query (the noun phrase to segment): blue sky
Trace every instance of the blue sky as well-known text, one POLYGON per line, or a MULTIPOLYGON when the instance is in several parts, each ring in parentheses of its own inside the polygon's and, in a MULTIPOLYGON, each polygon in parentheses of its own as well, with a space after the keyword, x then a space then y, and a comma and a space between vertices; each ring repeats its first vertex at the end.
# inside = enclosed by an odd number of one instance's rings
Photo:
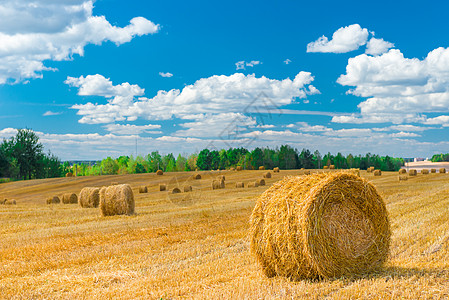
POLYGON ((94 1, 80 0, 58 0, 8 1, 0 3, 0 137, 8 138, 19 128, 30 128, 37 132, 46 147, 63 159, 99 159, 103 157, 136 154, 145 154, 158 149, 163 153, 192 153, 205 147, 216 148, 290 145, 313 150, 359 154, 370 153, 408 157, 428 157, 435 153, 449 152, 449 49, 449 28, 446 13, 449 5, 442 1, 426 7, 417 2, 381 1, 364 5, 357 1, 338 3, 331 1, 229 1, 218 3, 211 1, 129 1, 103 0, 94 1))

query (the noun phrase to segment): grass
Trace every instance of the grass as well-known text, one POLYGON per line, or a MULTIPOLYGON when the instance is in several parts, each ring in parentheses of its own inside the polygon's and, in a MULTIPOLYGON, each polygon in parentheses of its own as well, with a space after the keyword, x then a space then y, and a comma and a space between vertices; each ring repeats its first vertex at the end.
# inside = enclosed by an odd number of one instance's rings
POLYGON ((363 171, 362 175, 374 183, 386 202, 392 226, 392 239, 391 254, 385 269, 356 278, 341 278, 319 281, 292 281, 278 277, 270 279, 264 277, 253 257, 249 254, 248 221, 256 198, 273 183, 286 175, 297 175, 300 170, 282 171, 266 181, 268 185, 255 188, 235 189, 235 181, 249 182, 261 178, 264 171, 223 172, 226 176, 226 189, 211 191, 210 182, 219 172, 202 173, 202 180, 189 180, 190 173, 166 173, 162 176, 150 174, 65 178, 4 183, 0 185, 0 198, 16 199, 18 204, 14 206, 0 206, 0 298, 50 299, 99 298, 144 299, 201 298, 239 299, 326 298, 413 298, 436 299, 449 297, 449 186, 449 174, 438 174, 421 175, 399 182, 397 172, 383 172, 380 177, 363 171), (136 216, 101 217, 98 209, 82 209, 76 205, 44 204, 47 197, 68 192, 79 193, 82 187, 107 185, 112 182, 129 183, 133 187, 136 203, 136 216), (194 188, 191 193, 181 193, 179 198, 168 197, 168 192, 159 192, 159 183, 168 183, 168 191, 177 184, 182 188, 185 181, 194 188), (149 185, 149 194, 139 194, 138 190, 141 185, 149 185))

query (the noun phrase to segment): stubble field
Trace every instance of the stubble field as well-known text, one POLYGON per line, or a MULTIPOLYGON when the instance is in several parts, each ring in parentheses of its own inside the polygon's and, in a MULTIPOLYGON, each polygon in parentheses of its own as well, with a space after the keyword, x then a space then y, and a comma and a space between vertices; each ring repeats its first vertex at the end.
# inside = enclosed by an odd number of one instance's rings
POLYGON ((261 178, 264 171, 218 172, 202 173, 203 180, 191 180, 192 173, 167 173, 162 176, 149 174, 63 178, 0 184, 0 198, 16 199, 18 205, 0 205, 0 298, 25 299, 101 299, 116 298, 125 299, 218 298, 222 299, 349 298, 374 298, 447 299, 449 295, 449 174, 433 174, 410 177, 408 181, 399 181, 397 172, 384 172, 379 178, 363 171, 361 175, 373 182, 386 202, 392 228, 391 255, 385 268, 375 273, 352 278, 293 281, 283 278, 265 278, 249 251, 249 218, 257 197, 273 183, 288 175, 298 175, 300 170, 280 171, 262 187, 239 189, 235 188, 235 181, 247 182, 261 178), (132 216, 101 217, 98 209, 85 209, 73 204, 45 204, 47 197, 68 192, 79 193, 82 187, 108 185, 112 182, 127 183, 132 186, 136 202, 136 214, 132 216), (187 184, 193 186, 193 192, 180 194, 175 198, 159 190, 159 183, 166 183, 171 187, 187 184), (211 190, 210 181, 220 174, 226 175, 226 189, 211 190), (138 188, 144 185, 149 186, 149 193, 139 195, 138 188))

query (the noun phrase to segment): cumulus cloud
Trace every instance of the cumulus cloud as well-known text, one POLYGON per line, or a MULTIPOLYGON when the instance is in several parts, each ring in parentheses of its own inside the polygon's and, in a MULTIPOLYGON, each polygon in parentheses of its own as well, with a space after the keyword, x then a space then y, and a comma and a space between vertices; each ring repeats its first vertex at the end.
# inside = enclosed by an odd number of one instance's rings
POLYGON ((395 123, 410 122, 428 122, 425 113, 434 113, 449 112, 449 49, 440 47, 428 53, 427 57, 422 60, 415 58, 405 58, 401 51, 394 48, 379 56, 372 56, 364 54, 349 59, 345 74, 341 75, 337 82, 345 86, 351 86, 356 87, 348 91, 349 94, 369 98, 359 104, 361 116, 338 116, 333 118, 333 122, 348 123, 364 123, 369 122, 376 123, 391 122, 395 123))
POLYGON ((104 126, 106 130, 115 134, 125 135, 130 134, 139 134, 143 133, 160 134, 163 132, 161 131, 154 131, 154 129, 160 129, 162 125, 151 125, 153 124, 144 125, 138 126, 140 125, 126 124, 108 124, 104 126))
POLYGON ((355 24, 344 27, 342 27, 335 31, 330 41, 324 35, 317 40, 308 44, 307 47, 307 52, 339 53, 344 53, 356 50, 361 46, 365 45, 367 41, 369 34, 368 30, 365 28, 361 28, 360 24, 355 24))
POLYGON ((384 39, 378 39, 373 37, 368 41, 367 46, 365 53, 376 56, 384 53, 388 51, 389 49, 394 47, 394 44, 383 40, 384 39))
POLYGON ((174 117, 187 119, 192 115, 248 112, 259 109, 272 109, 293 103, 297 98, 303 98, 320 92, 310 84, 314 78, 309 72, 299 72, 294 79, 275 80, 264 77, 257 78, 254 74, 246 75, 238 73, 228 76, 222 74, 200 79, 193 84, 185 87, 181 90, 159 91, 153 98, 141 97, 136 99, 136 96, 143 94, 143 89, 133 85, 120 85, 120 89, 128 92, 118 97, 111 92, 116 90, 110 81, 100 75, 96 75, 77 78, 69 78, 66 83, 80 88, 79 94, 102 95, 109 98, 106 104, 94 104, 90 102, 72 106, 72 108, 78 110, 77 114, 82 116, 79 122, 88 124, 109 123, 126 120, 131 121, 141 118, 152 120, 166 120, 174 117), (89 83, 92 81, 98 82, 91 89, 89 83), (89 93, 80 91, 89 90, 89 93))
POLYGON ((103 42, 110 41, 118 45, 129 42, 136 36, 158 33, 160 26, 142 17, 134 17, 126 27, 119 27, 111 25, 104 16, 96 16, 92 15, 93 1, 87 0, 56 1, 38 0, 31 2, 22 0, 16 1, 7 0, 0 3, 0 84, 20 82, 30 78, 41 78, 43 71, 55 70, 44 65, 44 61, 50 60, 59 61, 72 59, 74 55, 84 55, 84 47, 89 44, 101 45, 103 42))
POLYGON ((247 66, 248 67, 253 67, 262 63, 259 61, 252 61, 248 62, 242 61, 238 61, 240 62, 235 63, 236 67, 236 70, 240 70, 241 69, 245 70, 247 66))
POLYGON ((169 72, 164 72, 166 73, 162 72, 159 72, 159 74, 160 76, 165 78, 169 78, 173 76, 173 74, 169 72))
POLYGON ((53 116, 60 115, 63 113, 61 112, 57 112, 47 111, 42 115, 45 116, 53 116))

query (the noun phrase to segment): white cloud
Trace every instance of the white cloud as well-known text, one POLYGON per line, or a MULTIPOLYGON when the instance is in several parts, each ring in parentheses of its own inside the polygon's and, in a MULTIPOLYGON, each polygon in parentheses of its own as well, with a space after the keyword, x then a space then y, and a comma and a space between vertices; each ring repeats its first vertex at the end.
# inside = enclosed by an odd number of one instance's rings
POLYGON ((103 42, 110 41, 118 45, 131 41, 134 37, 149 34, 153 34, 159 31, 159 26, 142 17, 137 17, 130 20, 130 24, 124 27, 119 27, 111 25, 104 16, 92 16, 93 1, 85 0, 73 0, 64 2, 44 0, 36 0, 32 2, 21 0, 17 1, 1 1, 0 6, 0 84, 21 82, 29 78, 42 78, 42 71, 55 70, 44 65, 44 61, 49 60, 59 61, 64 60, 71 60, 75 54, 84 55, 84 47, 89 44, 101 45, 103 42))
POLYGON ((422 123, 429 125, 441 125, 444 127, 449 127, 449 116, 447 115, 443 115, 436 117, 432 118, 428 118, 422 123))
POLYGON ((309 125, 308 123, 304 122, 300 122, 296 123, 299 125, 299 130, 303 132, 321 132, 332 131, 332 129, 324 126, 322 125, 309 125))
POLYGON ((287 65, 292 62, 290 59, 287 59, 283 62, 287 65))
POLYGON ((374 56, 382 54, 386 52, 391 48, 394 47, 394 44, 383 40, 384 39, 379 39, 372 37, 368 42, 367 44, 366 53, 374 56))
POLYGON ((106 130, 115 134, 125 135, 130 134, 139 134, 144 133, 159 134, 163 133, 160 131, 152 131, 155 129, 160 129, 162 125, 151 125, 153 124, 145 125, 141 125, 141 126, 130 124, 108 124, 104 126, 106 130))
POLYGON ((164 72, 166 73, 162 72, 159 72, 159 74, 160 76, 165 78, 169 78, 173 76, 173 74, 169 72, 164 72))
POLYGON ((47 111, 42 115, 45 116, 53 116, 60 115, 63 113, 61 112, 57 112, 47 111))
POLYGON ((395 138, 405 138, 416 137, 420 137, 420 135, 412 132, 406 132, 400 131, 402 132, 394 133, 393 133, 388 136, 395 138))
POLYGON ((307 46, 307 52, 339 53, 344 53, 356 50, 361 46, 365 45, 367 41, 369 34, 367 29, 362 27, 358 24, 354 24, 346 27, 342 27, 335 31, 332 37, 332 40, 329 41, 327 37, 323 36, 314 42, 309 43, 307 46))
MULTIPOLYGON (((319 93, 317 89, 310 85, 314 78, 309 72, 299 72, 294 79, 275 80, 264 77, 257 78, 254 74, 246 75, 238 73, 228 76, 223 75, 200 79, 193 84, 184 87, 182 91, 174 89, 169 91, 158 91, 157 95, 152 98, 141 97, 136 100, 132 95, 142 94, 143 90, 137 86, 126 84, 127 97, 120 98, 116 96, 108 100, 108 104, 95 104, 91 103, 75 105, 71 107, 78 110, 77 114, 82 116, 79 122, 88 124, 109 123, 126 120, 131 121, 141 118, 152 120, 166 120, 174 117, 187 119, 192 115, 248 112, 259 109, 267 110, 290 104, 294 102, 296 98, 305 98, 309 95, 319 93)), ((101 84, 94 84, 92 90, 101 92, 91 93, 90 94, 113 96, 110 92, 112 84, 98 76, 94 78, 89 76, 67 80, 68 84, 80 87, 80 91, 91 81, 86 78, 92 78, 98 80, 101 84), (97 85, 102 87, 96 89, 97 85)))
POLYGON ((259 61, 252 61, 248 62, 242 61, 238 61, 240 62, 235 63, 236 67, 236 70, 240 70, 241 69, 245 70, 247 66, 248 67, 253 67, 262 63, 259 61))

